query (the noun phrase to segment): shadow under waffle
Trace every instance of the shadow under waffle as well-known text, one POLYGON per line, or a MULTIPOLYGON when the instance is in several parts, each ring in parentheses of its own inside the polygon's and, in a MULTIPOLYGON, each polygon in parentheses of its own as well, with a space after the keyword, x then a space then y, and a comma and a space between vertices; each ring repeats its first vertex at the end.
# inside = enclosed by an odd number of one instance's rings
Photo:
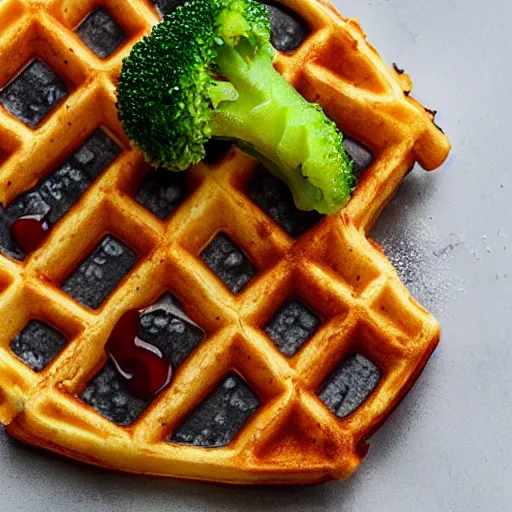
POLYGON ((67 94, 68 90, 64 82, 46 64, 39 60, 34 60, 6 87, 0 93, 0 103, 11 113, 27 125, 33 128, 37 127, 40 123, 67 94))
POLYGON ((13 353, 24 362, 33 370, 37 372, 42 370, 57 356, 67 343, 66 337, 61 333, 47 324, 38 320, 31 320, 28 324, 11 342, 10 347, 13 353))
POLYGON ((201 253, 201 258, 206 264, 223 282, 232 293, 238 293, 243 289, 256 273, 256 270, 244 252, 237 247, 234 243, 227 235, 220 233, 213 240, 201 253))
POLYGON ((297 300, 290 300, 279 309, 264 329, 267 334, 281 352, 288 357, 292 356, 302 347, 304 343, 312 337, 317 330, 320 324, 319 318, 308 308, 303 304, 297 300))
MULTIPOLYGON (((299 17, 296 13, 276 3, 270 2, 262 2, 268 5, 271 27, 271 40, 274 47, 280 51, 285 52, 291 52, 297 49, 307 37, 310 32, 306 22, 299 17)), ((167 15, 174 11, 177 6, 185 4, 186 0, 153 0, 162 15, 167 15)))
POLYGON ((86 45, 100 58, 105 59, 115 52, 120 45, 125 41, 125 35, 123 31, 114 19, 105 8, 100 7, 87 16, 75 32, 86 45))
POLYGON ((19 196, 4 209, 0 204, 0 247, 5 254, 17 259, 23 259, 24 255, 12 242, 10 234, 11 225, 21 216, 39 214, 43 215, 51 226, 60 220, 96 179, 103 170, 114 160, 121 150, 104 131, 98 128, 72 156, 61 166, 40 182, 33 188, 19 196))
POLYGON ((223 381, 171 434, 168 440, 175 443, 206 447, 220 447, 228 445, 259 406, 260 402, 257 397, 242 378, 232 371, 223 381))
POLYGON ((342 418, 348 415, 363 404, 377 386, 381 377, 380 369, 372 362, 363 355, 357 353, 350 356, 343 361, 327 380, 318 396, 323 403, 337 416, 342 418))
POLYGON ((99 307, 115 289, 122 280, 135 265, 137 257, 132 250, 112 235, 107 235, 102 241, 68 278, 60 288, 85 306, 94 309, 99 307))
MULTIPOLYGON (((204 332, 193 323, 186 320, 186 316, 176 316, 162 309, 157 310, 141 315, 140 328, 138 334, 139 338, 157 347, 171 363, 174 373, 204 338, 204 332)), ((142 399, 134 397, 128 390, 124 381, 110 360, 90 382, 81 394, 81 399, 108 419, 119 425, 124 426, 133 423, 148 406, 153 399, 142 399)), ((166 294, 160 300, 170 301, 177 308, 182 309, 181 303, 173 296, 166 294)))

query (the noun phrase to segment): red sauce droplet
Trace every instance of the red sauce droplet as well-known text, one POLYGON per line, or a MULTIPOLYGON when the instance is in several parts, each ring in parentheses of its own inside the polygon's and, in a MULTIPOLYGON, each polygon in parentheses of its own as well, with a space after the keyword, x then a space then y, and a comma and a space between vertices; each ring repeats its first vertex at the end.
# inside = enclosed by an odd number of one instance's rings
POLYGON ((48 235, 49 225, 42 217, 31 215, 19 217, 12 225, 10 230, 11 238, 15 244, 23 253, 28 254, 36 250, 44 242, 48 235))
POLYGON ((137 310, 132 310, 123 314, 115 326, 105 347, 106 352, 112 359, 117 370, 126 383, 128 389, 133 396, 144 399, 153 397, 169 384, 172 376, 172 367, 165 357, 158 348, 142 340, 137 335, 141 316, 137 310))

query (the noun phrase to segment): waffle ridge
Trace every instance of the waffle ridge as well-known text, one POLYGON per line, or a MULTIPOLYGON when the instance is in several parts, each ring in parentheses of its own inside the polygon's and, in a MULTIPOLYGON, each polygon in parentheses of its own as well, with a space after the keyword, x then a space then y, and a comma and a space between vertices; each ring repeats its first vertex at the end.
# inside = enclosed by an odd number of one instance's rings
POLYGON ((336 215, 322 218, 315 226, 294 240, 251 200, 245 189, 259 166, 253 159, 232 148, 217 164, 200 164, 186 173, 189 193, 167 219, 159 219, 135 199, 135 190, 149 170, 138 152, 132 148, 117 119, 115 89, 122 62, 133 44, 161 19, 153 4, 145 0, 3 0, 0 9, 0 90, 34 59, 41 59, 67 84, 67 95, 36 128, 31 128, 0 106, 0 203, 6 206, 62 164, 100 127, 123 150, 54 226, 44 244, 21 262, 0 254, 0 419, 13 437, 83 461, 127 472, 232 483, 311 483, 350 476, 367 452, 366 438, 382 423, 412 385, 439 340, 439 323, 412 299, 378 246, 366 235, 416 160, 428 171, 441 165, 451 148, 445 136, 433 123, 433 115, 408 95, 412 86, 408 77, 385 65, 367 41, 357 21, 340 17, 324 0, 282 0, 307 22, 312 32, 296 51, 277 56, 276 67, 308 100, 319 102, 345 134, 372 149, 374 161, 361 177, 351 201, 336 215), (205 331, 205 338, 178 368, 171 383, 130 426, 114 425, 81 400, 79 396, 108 360, 103 348, 116 322, 125 311, 150 305, 167 291, 179 298, 191 319, 205 331), (261 403, 227 447, 207 448, 169 442, 172 432, 233 371, 241 376, 261 403), (74 300, 59 287, 107 234, 118 238, 138 256, 134 267, 98 309, 90 309, 74 300), (346 358, 361 353, 380 368, 380 381, 367 400, 349 415, 338 419, 319 398, 323 385, 346 358), (281 306, 294 299, 313 305, 320 322, 317 329, 292 357, 282 354, 264 330, 281 306), (219 233, 225 234, 247 255, 257 272, 237 294, 231 292, 201 258, 201 253, 219 233), (62 351, 42 371, 34 372, 9 349, 11 341, 33 320, 44 322, 61 332, 68 341, 62 351), (97 7, 105 7, 125 34, 126 40, 106 59, 99 58, 73 31, 97 7))

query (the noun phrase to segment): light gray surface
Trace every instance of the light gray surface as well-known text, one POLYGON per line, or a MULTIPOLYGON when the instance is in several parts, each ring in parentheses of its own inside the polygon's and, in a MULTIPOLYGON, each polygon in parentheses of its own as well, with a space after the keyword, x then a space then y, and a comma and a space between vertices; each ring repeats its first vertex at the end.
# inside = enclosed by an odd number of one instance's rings
POLYGON ((512 272, 511 263, 512 174, 509 160, 512 69, 510 65, 512 3, 505 0, 451 0, 339 0, 335 3, 345 15, 358 16, 370 39, 387 61, 405 67, 415 82, 415 97, 440 111, 439 121, 454 143, 453 155, 442 171, 432 174, 413 172, 375 230, 375 237, 384 244, 417 297, 438 316, 444 330, 442 342, 419 381, 393 416, 373 438, 369 455, 354 477, 345 482, 290 489, 248 489, 132 477, 105 472, 15 444, 0 433, 0 510, 5 511, 170 511, 265 510, 294 511, 509 511, 512 501, 512 417, 511 394, 512 272))

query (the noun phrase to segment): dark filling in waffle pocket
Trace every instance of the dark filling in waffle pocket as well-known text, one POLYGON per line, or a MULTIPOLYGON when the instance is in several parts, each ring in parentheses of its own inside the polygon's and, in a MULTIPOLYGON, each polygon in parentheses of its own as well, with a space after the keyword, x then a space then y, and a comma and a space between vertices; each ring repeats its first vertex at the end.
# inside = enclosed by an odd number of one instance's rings
MULTIPOLYGON (((147 408, 157 391, 169 384, 170 378, 154 385, 162 366, 175 372, 190 354, 194 351, 204 338, 205 334, 183 311, 181 303, 168 292, 154 304, 139 316, 137 311, 133 312, 137 318, 134 329, 129 323, 116 334, 121 335, 112 345, 112 335, 105 348, 110 357, 106 364, 92 379, 81 394, 81 399, 94 408, 105 417, 120 425, 130 425, 147 408), (135 350, 135 338, 143 343, 135 350), (142 352, 149 349, 152 354, 142 352)), ((116 328, 121 327, 122 316, 116 328)))
POLYGON ((169 438, 171 442, 211 448, 225 446, 231 442, 236 435, 260 405, 259 400, 249 386, 238 374, 231 372, 224 379, 173 432, 169 438))
POLYGON ((105 8, 98 8, 86 17, 76 30, 75 32, 86 45, 99 57, 103 59, 107 58, 117 50, 122 45, 125 40, 125 34, 121 28, 105 8))
POLYGON ((7 255, 20 260, 27 256, 22 247, 29 245, 34 249, 38 246, 30 240, 20 244, 13 230, 13 226, 19 219, 29 216, 39 216, 41 220, 47 223, 49 228, 60 220, 91 185, 101 173, 120 153, 120 149, 114 141, 101 129, 97 129, 87 139, 61 166, 40 181, 36 186, 19 196, 6 207, 0 207, 0 249, 7 255))
POLYGON ((381 377, 380 369, 371 361, 361 354, 355 353, 344 359, 341 363, 327 379, 324 383, 318 395, 321 401, 337 416, 341 418, 346 417, 363 404, 377 386, 381 377))
POLYGON ((40 60, 34 60, 25 67, 0 93, 0 102, 4 108, 30 127, 35 128, 42 122, 67 94, 68 90, 62 79, 45 63, 40 60))

